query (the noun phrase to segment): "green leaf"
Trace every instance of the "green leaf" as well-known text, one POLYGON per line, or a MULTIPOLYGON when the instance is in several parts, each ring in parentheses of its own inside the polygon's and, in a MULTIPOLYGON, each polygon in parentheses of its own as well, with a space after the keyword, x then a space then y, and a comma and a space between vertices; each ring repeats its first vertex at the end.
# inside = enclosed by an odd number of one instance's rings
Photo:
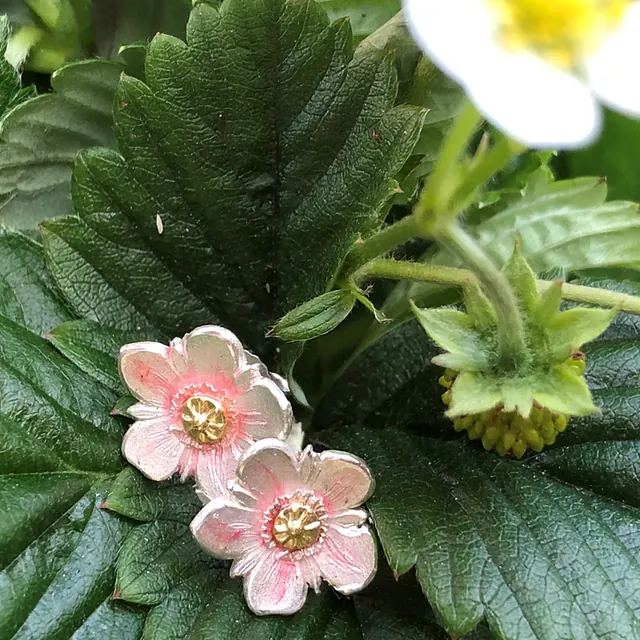
POLYGON ((522 253, 535 272, 559 266, 574 270, 599 266, 640 263, 640 221, 635 202, 606 202, 607 184, 596 178, 583 178, 575 180, 556 182, 524 197, 517 203, 479 225, 477 229, 477 236, 482 245, 501 265, 511 253, 514 235, 520 236, 522 253))
POLYGON ((372 33, 395 15, 401 8, 401 0, 317 0, 332 21, 346 16, 350 17, 354 38, 358 41, 372 33))
POLYGON ((329 441, 335 446, 346 447, 365 458, 377 479, 377 490, 369 505, 389 563, 400 574, 415 566, 425 594, 449 633, 462 635, 470 631, 484 616, 495 637, 522 640, 558 640, 566 638, 636 637, 638 630, 640 606, 637 589, 640 578, 638 567, 640 517, 629 507, 586 493, 524 465, 477 452, 457 442, 449 443, 391 430, 343 430, 329 441))
POLYGON ((56 325, 70 320, 73 316, 58 292, 46 268, 40 245, 21 234, 0 229, 0 315, 5 317, 39 335, 51 331, 56 325))
POLYGON ((94 146, 115 146, 113 127, 112 108, 117 80, 123 70, 122 65, 100 60, 92 60, 69 65, 52 74, 51 83, 54 92, 27 101, 13 110, 0 125, 0 221, 7 226, 24 229, 33 229, 44 219, 67 214, 72 211, 70 181, 74 160, 80 150, 94 146))
MULTIPOLYGON (((361 428, 344 427, 323 430, 319 437, 326 445, 355 452, 371 465, 378 487, 369 504, 385 553, 393 569, 402 574, 414 565, 428 600, 451 634, 462 635, 484 616, 496 638, 562 640, 568 638, 635 637, 639 632, 640 532, 640 375, 640 324, 635 317, 620 313, 601 337, 585 345, 587 377, 599 413, 572 419, 554 445, 518 463, 482 452, 477 444, 458 438, 451 426, 441 421, 444 404, 437 401, 439 374, 425 357, 429 347, 416 340, 414 322, 399 326, 365 350, 327 392, 316 413, 309 437, 314 438, 313 429, 364 421, 361 428), (401 346, 409 341, 417 352, 411 357, 401 346), (403 431, 391 428, 398 424, 412 427, 403 431), (422 409, 407 411, 407 402, 422 409)), ((640 283, 585 280, 580 283, 608 287, 638 296, 640 283)), ((564 380, 549 385, 556 393, 564 380)))
POLYGON ((328 390, 317 406, 313 416, 313 428, 323 429, 336 424, 349 424, 369 419, 382 427, 418 423, 430 429, 439 429, 446 432, 451 429, 450 422, 444 418, 444 407, 440 397, 445 389, 434 383, 442 374, 442 369, 432 363, 432 358, 441 351, 430 339, 417 321, 412 320, 389 332, 360 354, 328 390))
POLYGON ((325 334, 337 327, 350 313, 356 301, 355 294, 350 290, 341 289, 324 294, 297 307, 280 319, 271 332, 273 336, 286 341, 300 341, 309 340, 325 334))
POLYGON ((120 394, 125 393, 126 389, 120 378, 117 365, 120 348, 127 343, 150 338, 138 332, 126 332, 103 327, 96 323, 88 320, 75 320, 57 326, 47 337, 53 345, 80 369, 107 387, 120 394))
POLYGON ((5 16, 0 15, 0 120, 9 111, 14 107, 35 94, 34 90, 30 88, 21 89, 20 75, 5 58, 9 36, 9 23, 5 16))
POLYGON ((70 318, 48 280, 39 246, 16 233, 0 233, 0 475, 0 600, 0 626, 3 636, 23 640, 66 640, 70 638, 139 638, 145 613, 110 601, 114 578, 114 566, 120 546, 132 525, 125 519, 105 513, 100 507, 110 479, 122 468, 120 448, 123 425, 108 414, 118 396, 82 373, 37 334, 53 322, 70 318))
POLYGON ((392 108, 396 93, 396 81, 391 58, 379 54, 351 56, 351 34, 345 21, 329 26, 321 8, 310 2, 228 0, 220 13, 206 4, 193 8, 187 35, 189 44, 161 35, 153 39, 146 60, 147 85, 126 76, 119 85, 116 120, 121 154, 96 149, 81 155, 74 176, 74 201, 80 217, 47 222, 42 232, 51 271, 76 312, 105 325, 126 330, 150 330, 170 338, 199 324, 215 322, 229 326, 249 347, 265 355, 264 332, 288 311, 330 289, 344 257, 355 241, 380 226, 380 213, 390 192, 391 178, 407 159, 420 130, 422 115, 415 107, 392 108), (380 140, 371 135, 374 127, 382 133, 380 140), (158 215, 163 223, 159 234, 158 215))

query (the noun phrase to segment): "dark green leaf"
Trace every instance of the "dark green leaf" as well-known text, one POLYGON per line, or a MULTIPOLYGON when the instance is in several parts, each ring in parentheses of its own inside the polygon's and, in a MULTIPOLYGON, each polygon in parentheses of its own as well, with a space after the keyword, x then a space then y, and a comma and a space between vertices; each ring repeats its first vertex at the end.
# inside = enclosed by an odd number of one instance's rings
POLYGON ((336 290, 322 295, 307 302, 292 310, 279 320, 271 332, 273 336, 286 341, 300 341, 309 340, 325 334, 337 327, 350 313, 356 301, 354 293, 350 290, 336 290))
POLYGON ((618 637, 635 637, 639 632, 640 614, 638 555, 640 551, 640 519, 634 509, 591 495, 520 464, 475 451, 459 443, 446 443, 393 430, 362 430, 341 431, 332 442, 362 455, 370 463, 378 481, 376 494, 369 504, 390 565, 400 574, 416 564, 418 577, 429 600, 450 633, 465 634, 484 616, 497 637, 522 640, 618 637))
MULTIPOLYGON (((430 429, 429 435, 440 436, 432 427, 440 426, 446 439, 458 438, 442 417, 445 405, 437 399, 439 374, 428 362, 399 349, 408 342, 419 352, 411 324, 401 325, 365 350, 325 396, 314 419, 319 427, 361 419, 373 427, 324 431, 319 435, 323 443, 358 453, 372 466, 378 487, 370 506, 389 564, 400 574, 414 566, 429 601, 449 632, 463 634, 484 616, 497 637, 560 640, 567 638, 635 637, 640 631, 640 543, 640 483, 640 380, 637 374, 640 363, 637 319, 621 313, 602 337, 586 346, 587 376, 601 414, 573 419, 554 446, 528 458, 524 464, 490 455, 464 440, 447 442, 410 431, 374 428, 401 424, 430 429), (409 402, 417 409, 407 411, 409 402)), ((638 282, 617 283, 616 289, 637 295, 640 291, 638 282)), ((606 281, 583 281, 586 285, 610 286, 606 281)))
POLYGON ((69 316, 48 279, 40 246, 17 233, 0 233, 0 520, 0 637, 27 640, 67 640, 72 638, 138 639, 144 619, 144 612, 110 601, 115 576, 114 566, 120 546, 131 526, 126 520, 100 510, 108 480, 121 469, 120 446, 123 426, 108 414, 118 396, 85 375, 37 334, 69 316))
POLYGON ((56 288, 45 266, 41 246, 23 235, 0 229, 0 315, 10 319, 39 335, 52 330, 56 325, 69 320, 73 317, 56 288))
POLYGON ((143 340, 147 337, 135 332, 125 332, 115 329, 105 328, 94 322, 87 320, 75 320, 58 325, 47 337, 55 347, 82 370, 109 388, 121 394, 125 392, 126 388, 121 381, 118 370, 117 361, 120 348, 126 343, 143 340))
POLYGON ((321 429, 337 424, 349 424, 369 419, 380 426, 410 424, 416 422, 429 424, 430 428, 436 426, 438 422, 446 428, 447 423, 443 415, 444 408, 439 397, 445 390, 433 384, 442 373, 442 369, 430 362, 432 358, 442 352, 427 336, 417 321, 413 320, 394 329, 361 353, 329 389, 314 412, 314 427, 321 429))
POLYGON ((112 109, 117 81, 123 70, 122 65, 100 60, 91 60, 66 66, 52 75, 51 82, 54 92, 39 96, 22 104, 5 118, 0 129, 0 220, 6 225, 16 228, 33 228, 44 219, 72 212, 70 180, 74 160, 80 150, 94 146, 115 146, 112 115, 112 109))
POLYGON ((90 151, 82 155, 74 176, 74 198, 80 216, 47 223, 43 232, 51 271, 76 311, 105 325, 127 330, 150 329, 171 338, 202 323, 219 322, 234 330, 251 348, 264 352, 264 334, 285 312, 329 289, 344 257, 358 237, 369 233, 380 224, 380 212, 393 187, 392 175, 403 165, 419 133, 422 115, 417 108, 392 108, 397 88, 391 58, 376 54, 351 57, 351 34, 345 21, 329 26, 321 9, 312 2, 228 0, 220 13, 206 4, 194 8, 188 28, 188 45, 167 36, 157 36, 149 47, 146 63, 147 84, 125 77, 119 85, 116 118, 121 156, 109 151, 90 151))

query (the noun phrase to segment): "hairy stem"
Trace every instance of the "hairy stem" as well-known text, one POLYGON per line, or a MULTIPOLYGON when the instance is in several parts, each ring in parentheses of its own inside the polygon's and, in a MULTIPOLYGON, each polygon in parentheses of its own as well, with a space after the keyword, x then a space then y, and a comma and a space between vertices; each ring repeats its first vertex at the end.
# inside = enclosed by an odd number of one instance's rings
POLYGON ((352 273, 371 260, 387 253, 399 246, 418 236, 420 232, 418 222, 414 215, 410 215, 388 226, 362 243, 357 245, 351 250, 346 259, 344 273, 352 273))
MULTIPOLYGON (((377 259, 366 264, 354 274, 356 279, 361 282, 368 279, 375 278, 398 280, 413 280, 455 286, 463 286, 465 282, 474 277, 472 272, 465 269, 389 259, 377 259)), ((562 295, 563 299, 590 304, 606 308, 618 308, 622 311, 640 316, 640 297, 630 295, 587 286, 564 283, 562 287, 562 295)), ((538 280, 538 288, 542 292, 553 285, 553 281, 538 280)))
POLYGON ((434 212, 438 215, 447 208, 450 197, 457 187, 459 178, 456 170, 458 166, 458 160, 465 151, 472 136, 482 122, 482 118, 471 102, 468 100, 459 114, 440 151, 437 163, 423 190, 414 212, 419 218, 423 218, 434 212))
POLYGON ((454 218, 466 208, 472 202, 477 190, 483 186, 496 174, 507 166, 514 156, 520 154, 525 148, 504 136, 482 157, 468 173, 452 197, 448 214, 449 218, 454 218))
POLYGON ((502 368, 506 371, 515 370, 525 357, 526 345, 523 321, 514 292, 506 278, 472 236, 467 233, 455 220, 445 226, 434 228, 434 237, 439 244, 447 249, 467 265, 477 278, 495 310, 497 318, 499 361, 502 368))

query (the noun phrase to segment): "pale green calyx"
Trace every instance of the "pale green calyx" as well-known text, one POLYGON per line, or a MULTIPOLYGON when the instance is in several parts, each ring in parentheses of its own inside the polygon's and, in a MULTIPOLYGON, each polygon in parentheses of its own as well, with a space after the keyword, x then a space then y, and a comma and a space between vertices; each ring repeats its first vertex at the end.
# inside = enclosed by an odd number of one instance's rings
POLYGON ((559 420, 560 429, 547 433, 558 416, 586 415, 597 411, 583 375, 584 357, 580 350, 581 346, 597 337, 607 328, 617 313, 616 309, 575 308, 565 311, 560 310, 562 282, 558 281, 541 295, 538 290, 535 276, 516 243, 514 253, 504 267, 503 271, 516 296, 525 328, 526 348, 515 371, 502 372, 498 359, 498 341, 495 311, 475 280, 471 280, 464 286, 464 300, 467 314, 453 308, 420 309, 413 305, 413 311, 428 335, 447 352, 433 358, 434 363, 448 370, 440 382, 447 390, 442 398, 448 406, 447 415, 453 420, 458 430, 466 429, 471 437, 481 438, 485 447, 520 457, 528 446, 537 450, 553 441, 555 434, 566 427, 566 419, 559 420), (549 414, 543 435, 540 417, 545 411, 549 414))

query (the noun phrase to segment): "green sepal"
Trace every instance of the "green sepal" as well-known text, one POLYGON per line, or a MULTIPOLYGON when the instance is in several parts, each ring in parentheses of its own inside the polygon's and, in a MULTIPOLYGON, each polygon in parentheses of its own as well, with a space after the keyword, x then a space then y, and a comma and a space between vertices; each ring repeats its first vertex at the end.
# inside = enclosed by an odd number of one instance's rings
POLYGON ((473 319, 468 315, 453 308, 425 309, 420 309, 411 301, 411 308, 421 325, 429 336, 439 345, 451 353, 465 356, 479 368, 484 369, 488 364, 488 355, 484 347, 481 336, 475 329, 473 319))
POLYGON ((595 406, 588 386, 583 376, 579 374, 577 368, 564 363, 553 367, 549 373, 539 376, 533 388, 533 396, 535 400, 552 411, 562 414, 582 416, 596 413, 600 410, 595 406))
POLYGON ((529 417, 532 409, 534 399, 529 379, 519 379, 507 379, 502 383, 501 391, 503 410, 507 412, 516 412, 525 418, 529 417))
POLYGON ((532 318, 535 323, 539 325, 547 325, 554 315, 559 312, 562 299, 562 292, 563 280, 557 280, 545 291, 540 295, 535 309, 532 318))
POLYGON ((367 296, 365 292, 357 288, 354 291, 354 295, 357 301, 359 301, 375 318, 376 322, 381 323, 389 322, 390 320, 382 311, 378 310, 375 306, 367 296))
POLYGON ((528 315, 533 313, 537 305, 539 297, 536 277, 534 273, 523 255, 520 248, 520 240, 517 238, 515 242, 514 250, 511 256, 504 266, 503 271, 507 279, 511 285, 521 308, 528 315))
POLYGON ((476 360, 473 356, 462 353, 453 353, 450 352, 438 355, 432 358, 431 362, 436 365, 448 369, 461 370, 474 372, 475 371, 480 371, 481 369, 476 360))
POLYGON ((500 390, 494 380, 489 379, 482 375, 469 372, 464 372, 457 376, 451 390, 452 394, 450 409, 445 413, 449 417, 453 417, 478 413, 492 409, 500 403, 502 398, 500 390))
POLYGON ((496 327, 496 314, 494 308, 486 296, 482 291, 476 279, 471 277, 463 286, 463 298, 466 310, 471 318, 476 329, 481 332, 496 327))
POLYGON ((617 308, 611 309, 575 308, 556 314, 548 321, 547 326, 551 345, 570 345, 574 350, 578 350, 584 343, 592 341, 605 331, 618 312, 617 308))

